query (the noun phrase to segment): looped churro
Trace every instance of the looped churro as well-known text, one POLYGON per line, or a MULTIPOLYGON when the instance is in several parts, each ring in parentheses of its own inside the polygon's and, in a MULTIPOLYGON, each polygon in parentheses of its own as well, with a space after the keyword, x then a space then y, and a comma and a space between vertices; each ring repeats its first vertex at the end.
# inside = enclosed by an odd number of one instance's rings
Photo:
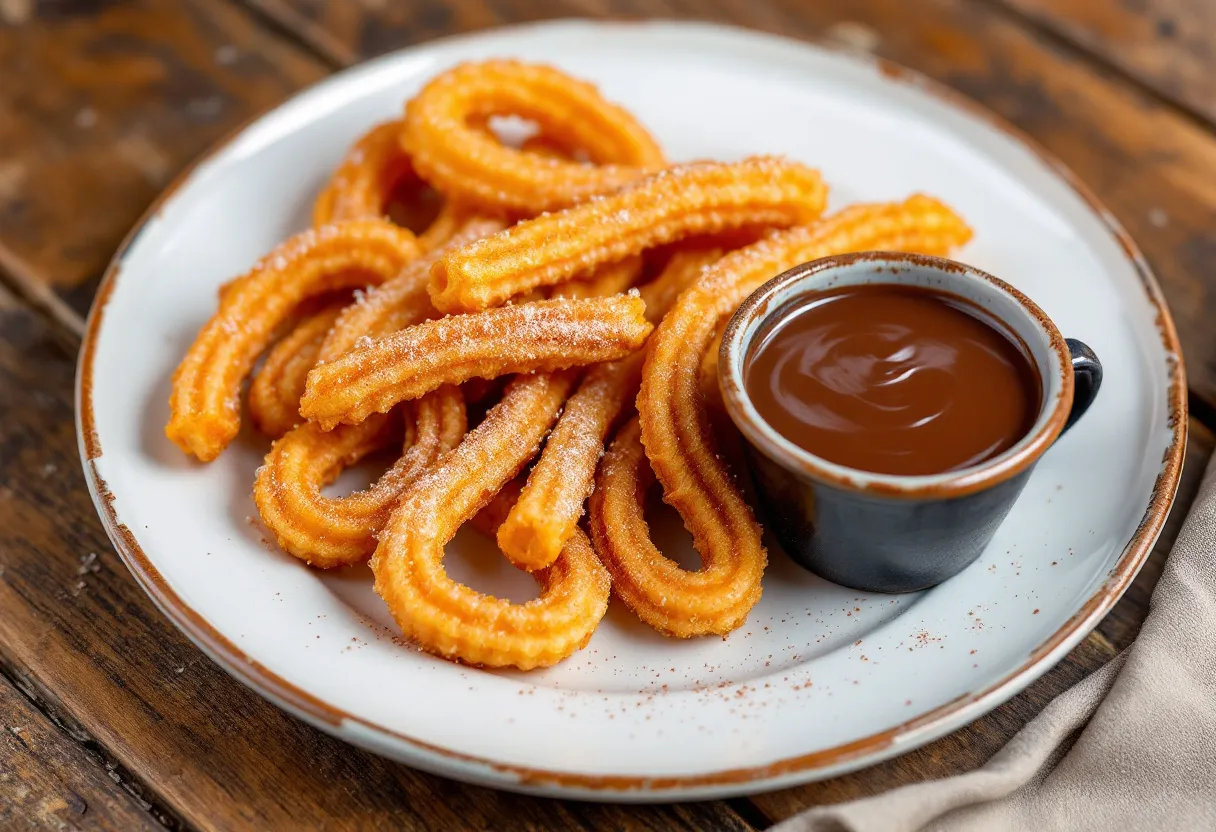
POLYGON ((404 180, 414 175, 409 157, 401 147, 400 138, 404 125, 400 119, 375 126, 354 143, 314 203, 313 224, 317 227, 348 220, 384 218, 387 205, 396 187, 404 180))
POLYGON ((533 455, 571 386, 573 374, 566 372, 516 378, 509 386, 503 399, 465 439, 408 488, 382 533, 372 561, 376 588, 404 633, 430 652, 472 664, 496 667, 512 665, 524 670, 553 664, 585 645, 607 609, 610 580, 581 531, 572 538, 551 568, 534 574, 543 589, 540 598, 520 605, 488 596, 452 580, 442 568, 444 547, 462 524, 474 516, 504 484, 513 478, 533 455))
POLYGON ((766 561, 764 550, 759 543, 759 532, 748 512, 744 528, 736 528, 729 518, 722 519, 741 535, 747 551, 736 554, 724 543, 702 553, 702 567, 696 571, 686 571, 676 562, 664 556, 652 542, 644 514, 645 498, 655 479, 642 446, 636 417, 620 430, 603 458, 596 487, 591 497, 591 531, 596 553, 612 575, 614 591, 642 620, 664 634, 685 637, 714 633, 724 634, 737 627, 760 596, 760 580, 766 561), (670 597, 662 595, 670 588, 670 597))
POLYGON ((333 481, 344 468, 391 442, 401 431, 395 431, 391 415, 376 414, 357 425, 345 425, 325 433, 314 423, 306 423, 289 432, 274 444, 256 478, 253 495, 264 523, 274 533, 281 548, 315 567, 332 568, 362 562, 375 550, 376 537, 406 487, 441 455, 458 444, 466 431, 464 400, 457 388, 446 386, 404 407, 405 453, 372 487, 341 497, 322 496, 321 487, 333 481))
MULTIPOLYGON (((403 183, 411 182, 415 190, 421 192, 427 187, 418 177, 400 141, 404 126, 404 120, 396 120, 375 126, 354 143, 314 203, 313 218, 314 227, 356 219, 386 218, 390 203, 403 183)), ((438 213, 417 237, 421 249, 429 251, 443 245, 478 217, 477 212, 470 206, 445 198, 440 206, 438 213)))
POLYGON ((444 384, 458 384, 474 377, 491 378, 505 374, 555 370, 621 358, 639 347, 653 327, 644 319, 644 303, 637 295, 618 295, 608 298, 577 300, 558 299, 505 307, 424 322, 352 350, 336 360, 317 366, 309 375, 305 394, 301 401, 301 414, 328 429, 339 422, 356 423, 375 412, 385 412, 397 402, 414 399, 444 384))
POLYGON ((509 61, 462 64, 433 79, 407 106, 402 141, 421 176, 448 196, 482 207, 530 215, 561 208, 593 195, 610 192, 665 164, 662 152, 651 136, 628 112, 602 98, 595 87, 552 68, 509 61), (478 125, 492 116, 513 115, 536 122, 541 133, 556 147, 582 150, 593 164, 588 165, 506 147, 478 125))
MULTIPOLYGON (((574 532, 583 513, 584 503, 593 490, 596 469, 609 434, 620 414, 635 397, 640 383, 644 351, 640 350, 625 358, 590 368, 575 394, 569 399, 522 491, 497 532, 498 545, 514 564, 529 571, 550 565, 574 532)), ((649 321, 659 322, 680 292, 723 253, 718 249, 682 251, 674 255, 658 278, 640 289, 649 321)))
POLYGON ((724 257, 681 295, 649 343, 638 402, 640 436, 652 468, 664 489, 664 500, 678 510, 702 559, 702 569, 693 573, 658 555, 645 532, 641 499, 645 491, 632 427, 621 433, 603 467, 600 482, 592 498, 592 528, 598 554, 613 574, 620 596, 642 620, 665 633, 685 637, 710 633, 726 633, 740 625, 761 594, 760 581, 766 561, 759 527, 720 455, 700 389, 701 360, 723 319, 766 280, 800 263, 847 251, 881 249, 943 254, 970 238, 970 230, 953 212, 936 200, 919 195, 899 204, 851 207, 814 226, 783 231, 724 257))
POLYGON ((247 404, 255 426, 264 434, 273 438, 282 436, 302 421, 299 412, 299 402, 304 391, 308 372, 315 366, 323 341, 344 307, 345 303, 334 303, 305 318, 286 336, 272 348, 255 375, 249 389, 247 404))
POLYGON ((430 290, 435 307, 448 312, 476 310, 497 305, 517 294, 590 274, 597 268, 641 253, 648 248, 690 237, 755 226, 785 227, 811 222, 823 211, 827 192, 818 173, 804 165, 770 157, 757 157, 731 164, 699 163, 663 171, 617 193, 525 222, 449 253, 432 268, 430 290))
POLYGON ((215 458, 239 432, 239 387, 275 331, 304 299, 331 292, 380 284, 394 277, 408 261, 420 254, 412 232, 381 220, 358 220, 306 231, 288 240, 256 264, 251 271, 229 284, 221 295, 218 311, 203 327, 174 374, 170 402, 171 414, 165 434, 185 451, 206 462, 215 458))

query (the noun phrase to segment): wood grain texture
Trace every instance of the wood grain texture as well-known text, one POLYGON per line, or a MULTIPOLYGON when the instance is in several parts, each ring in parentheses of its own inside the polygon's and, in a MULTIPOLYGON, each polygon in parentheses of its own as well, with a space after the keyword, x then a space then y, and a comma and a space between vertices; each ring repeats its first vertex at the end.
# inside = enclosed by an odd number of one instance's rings
POLYGON ((73 359, 43 322, 23 308, 0 304, 0 578, 0 665, 23 677, 48 708, 73 716, 87 740, 96 743, 150 792, 149 798, 198 829, 493 829, 750 830, 724 803, 645 807, 613 806, 527 798, 434 777, 362 752, 298 722, 228 677, 173 628, 138 587, 107 542, 80 474, 72 416, 73 359))
POLYGON ((101 761, 90 756, 81 745, 40 712, 4 677, 0 675, 0 828, 8 830, 100 830, 104 832, 136 832, 164 829, 142 805, 109 776, 101 761))
POLYGON ((1196 493, 1216 444, 1212 431, 1192 420, 1183 477, 1171 517, 1151 555, 1131 588, 1095 631, 1054 668, 1020 694, 967 727, 912 752, 863 771, 833 779, 751 798, 755 805, 771 820, 780 820, 812 806, 857 799, 903 785, 960 774, 983 764, 1054 698, 1106 663, 1132 642, 1147 613, 1149 597, 1161 573, 1161 569, 1196 493))
POLYGON ((1074 41, 1104 62, 1119 69, 1185 109, 1216 125, 1216 5, 1209 0, 1129 0, 1098 2, 1091 0, 997 0, 1058 36, 1074 41))
POLYGON ((1216 256, 1216 136, 1124 79, 1097 70, 1084 56, 1026 28, 1015 17, 983 0, 815 0, 774 0, 762 3, 745 0, 636 0, 632 3, 585 0, 429 0, 406 7, 395 4, 358 4, 335 0, 245 0, 335 60, 347 63, 436 36, 502 23, 571 16, 709 19, 871 52, 917 70, 970 96, 1022 129, 1063 160, 1095 191, 1143 248, 1164 286, 1186 351, 1192 390, 1216 403, 1216 340, 1210 337, 1210 319, 1216 312, 1216 294, 1211 287, 1210 264, 1216 256))
POLYGON ((151 201, 186 164, 229 131, 326 73, 317 61, 256 24, 249 14, 221 0, 126 0, 102 3, 79 0, 37 4, 25 1, 0 3, 0 158, 0 266, 19 291, 46 305, 40 287, 55 286, 55 295, 79 312, 87 310, 96 281, 120 240, 151 201))
MULTIPOLYGON (((71 419, 71 316, 87 307, 99 269, 137 215, 174 173, 224 132, 327 72, 325 64, 226 0, 115 0, 111 3, 0 1, 0 274, 61 325, 55 328, 0 299, 0 664, 27 679, 43 707, 79 721, 78 735, 171 816, 200 828, 355 828, 748 829, 724 803, 632 809, 536 800, 451 783, 364 754, 297 723, 228 678, 171 628, 131 580, 102 534, 78 473, 71 419)), ((1210 266, 1216 252, 1216 140, 1204 127, 1114 74, 1095 69, 1080 52, 1026 28, 990 0, 815 0, 700 0, 419 0, 407 4, 334 0, 245 0, 248 6, 337 66, 444 34, 522 21, 575 15, 714 19, 888 56, 963 91, 1030 132, 1088 181, 1144 247, 1162 279, 1178 320, 1195 389, 1216 403, 1216 348, 1208 325, 1213 309, 1210 266)), ((986 718, 922 750, 855 775, 755 799, 767 817, 780 818, 812 804, 871 794, 898 784, 955 773, 982 762, 1055 695, 1100 665, 1135 636, 1164 555, 1161 546, 1124 600, 1087 641, 1034 686, 986 718)), ((1214 440, 1194 422, 1186 482, 1168 534, 1175 532, 1214 440)), ((1003 0, 1029 16, 1046 0, 1003 0)), ((1140 68, 1118 64, 1150 85, 1158 84, 1140 68)), ((1097 54, 1096 42, 1059 27, 1097 54)), ((1077 0, 1052 1, 1052 7, 1084 6, 1077 0)), ((1160 0, 1164 7, 1181 8, 1186 0, 1160 0)))

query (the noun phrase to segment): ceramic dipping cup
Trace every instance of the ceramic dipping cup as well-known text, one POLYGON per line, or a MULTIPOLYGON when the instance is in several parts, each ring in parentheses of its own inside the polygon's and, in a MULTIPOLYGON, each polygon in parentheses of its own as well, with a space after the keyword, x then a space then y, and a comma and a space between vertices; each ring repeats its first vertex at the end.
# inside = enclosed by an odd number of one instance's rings
POLYGON ((1042 454, 1079 419, 1098 394, 1103 372, 1096 355, 1080 341, 1066 340, 1038 305, 1008 284, 976 268, 941 258, 899 253, 867 252, 826 258, 795 267, 764 284, 739 307, 723 333, 719 363, 719 382, 727 411, 747 441, 748 459, 757 490, 762 518, 790 556, 806 568, 835 583, 865 591, 906 592, 932 587, 960 572, 980 555, 1014 504, 1042 454), (855 470, 818 457, 781 435, 763 420, 747 395, 743 370, 754 338, 791 303, 826 289, 873 283, 915 285, 957 295, 999 322, 1023 342, 1041 380, 1042 408, 1030 431, 1008 450, 972 467, 932 475, 902 476, 855 470))

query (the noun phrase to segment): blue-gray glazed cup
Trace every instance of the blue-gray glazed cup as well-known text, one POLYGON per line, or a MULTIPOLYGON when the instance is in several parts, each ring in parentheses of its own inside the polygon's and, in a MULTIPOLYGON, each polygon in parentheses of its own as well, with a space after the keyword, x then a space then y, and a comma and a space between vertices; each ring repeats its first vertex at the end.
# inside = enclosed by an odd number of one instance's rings
POLYGON ((1030 299, 1006 283, 978 269, 946 259, 900 253, 870 252, 825 258, 793 268, 763 285, 740 306, 724 330, 719 359, 719 382, 727 411, 745 438, 763 520, 792 559, 834 583, 866 591, 907 592, 934 586, 963 570, 981 554, 1013 506, 1041 456, 1084 413, 1098 393, 1103 371, 1095 354, 1079 341, 1066 340, 1045 313, 1030 299), (874 283, 916 285, 958 295, 1004 325, 1022 341, 1039 373, 1043 395, 1041 411, 1029 433, 1007 451, 973 467, 933 475, 902 476, 860 471, 831 462, 803 449, 767 424, 747 397, 743 370, 753 338, 791 303, 832 287, 874 283))

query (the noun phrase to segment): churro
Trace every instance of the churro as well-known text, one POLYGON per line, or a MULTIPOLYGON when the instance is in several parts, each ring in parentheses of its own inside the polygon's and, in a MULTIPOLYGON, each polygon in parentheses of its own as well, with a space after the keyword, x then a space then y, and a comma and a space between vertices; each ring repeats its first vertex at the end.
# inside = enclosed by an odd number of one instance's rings
POLYGON ((731 163, 703 161, 669 167, 658 144, 631 114, 557 69, 506 59, 456 65, 425 85, 398 120, 374 126, 352 145, 313 205, 314 229, 288 240, 219 291, 218 311, 203 327, 173 376, 167 436, 201 461, 215 458, 239 431, 241 385, 264 353, 247 402, 256 427, 276 438, 256 476, 253 499, 280 548, 316 568, 336 568, 370 561, 375 587, 404 634, 430 653, 474 665, 528 669, 552 665, 586 645, 604 615, 612 588, 641 621, 674 638, 728 633, 742 624, 758 600, 767 559, 744 461, 745 442, 723 407, 717 378, 718 346, 728 316, 761 284, 792 266, 833 254, 878 249, 945 254, 968 240, 971 230, 947 206, 925 195, 890 204, 853 206, 823 219, 827 190, 817 171, 796 161, 762 155, 731 163), (445 574, 443 549, 465 522, 496 539, 506 558, 538 580, 540 598, 517 604, 475 591, 445 574), (645 518, 647 494, 659 488, 691 534, 702 565, 688 570, 656 548, 645 518), (327 486, 363 457, 387 449, 397 458, 376 483, 346 496, 328 496, 327 486))
POLYGON ((301 414, 328 429, 341 422, 356 423, 376 412, 385 412, 397 402, 414 399, 444 384, 459 384, 473 377, 490 378, 507 374, 557 370, 619 358, 640 347, 652 326, 644 319, 644 302, 636 295, 618 295, 608 298, 578 300, 558 299, 505 307, 424 322, 354 349, 334 361, 318 365, 309 375, 305 393, 301 401, 301 414))
POLYGON ((756 157, 735 163, 699 163, 665 170, 611 195, 525 222, 450 252, 432 268, 430 290, 435 307, 448 312, 478 310, 497 305, 518 294, 590 274, 603 265, 623 260, 655 246, 736 228, 762 226, 785 227, 812 222, 823 210, 827 192, 817 172, 803 165, 771 157, 756 157))
POLYGON ((262 433, 273 438, 281 437, 302 421, 299 412, 299 402, 305 388, 307 374, 315 366, 323 342, 346 303, 333 303, 300 321, 293 330, 272 348, 255 374, 248 393, 247 403, 253 423, 262 433))
POLYGON ((393 278, 365 292, 358 293, 354 302, 347 306, 332 326, 318 351, 315 363, 330 362, 348 351, 361 339, 374 339, 427 320, 436 314, 427 291, 428 271, 447 250, 476 240, 503 227, 502 221, 484 217, 471 217, 443 244, 410 262, 393 278))
POLYGON ((540 598, 520 605, 474 591, 448 577, 442 566, 444 547, 462 524, 474 516, 532 457, 572 384, 573 374, 567 371, 517 378, 479 426, 407 489, 383 532, 371 562, 376 588, 405 634, 431 653, 477 665, 526 669, 554 664, 586 644, 606 611, 610 586, 609 576, 581 532, 572 537, 553 567, 534 573, 542 590, 540 598))
MULTIPOLYGON (((635 397, 640 383, 644 352, 640 350, 625 358, 592 367, 566 405, 523 489, 496 533, 499 546, 512 562, 529 571, 551 565, 576 528, 594 484, 596 469, 608 435, 622 412, 635 397)), ((681 291, 723 253, 718 248, 675 253, 658 278, 640 289, 648 320, 658 323, 681 291)))
POLYGON ((466 430, 464 401, 456 387, 444 387, 402 407, 403 419, 394 419, 392 414, 375 414, 358 425, 342 425, 327 433, 310 421, 293 429, 275 443, 255 477, 254 498, 262 518, 282 549, 318 568, 332 568, 362 562, 374 551, 377 535, 406 487, 443 453, 458 445, 466 430), (371 487, 343 497, 325 497, 320 490, 356 461, 400 438, 404 434, 404 453, 371 487))
POLYGON ((313 224, 318 227, 347 220, 383 218, 386 214, 387 204, 393 192, 402 181, 414 175, 410 159, 401 146, 400 137, 404 124, 401 119, 376 125, 354 143, 315 201, 313 212, 313 224))
POLYGON ((644 128, 625 110, 605 100, 591 84, 573 78, 553 68, 501 60, 459 65, 430 81, 407 106, 402 141, 421 176, 450 197, 490 210, 506 210, 522 216, 563 208, 588 197, 612 191, 665 164, 661 149, 644 128), (535 122, 551 147, 582 150, 592 164, 567 161, 552 155, 507 148, 479 124, 492 116, 512 115, 535 122))
POLYGON ((240 419, 239 388, 274 333, 300 303, 308 298, 343 289, 360 288, 385 282, 395 276, 405 264, 420 253, 413 233, 382 220, 357 220, 306 231, 288 240, 223 290, 217 313, 204 325, 173 376, 170 404, 171 414, 165 433, 184 451, 206 462, 215 458, 238 433, 240 419))

